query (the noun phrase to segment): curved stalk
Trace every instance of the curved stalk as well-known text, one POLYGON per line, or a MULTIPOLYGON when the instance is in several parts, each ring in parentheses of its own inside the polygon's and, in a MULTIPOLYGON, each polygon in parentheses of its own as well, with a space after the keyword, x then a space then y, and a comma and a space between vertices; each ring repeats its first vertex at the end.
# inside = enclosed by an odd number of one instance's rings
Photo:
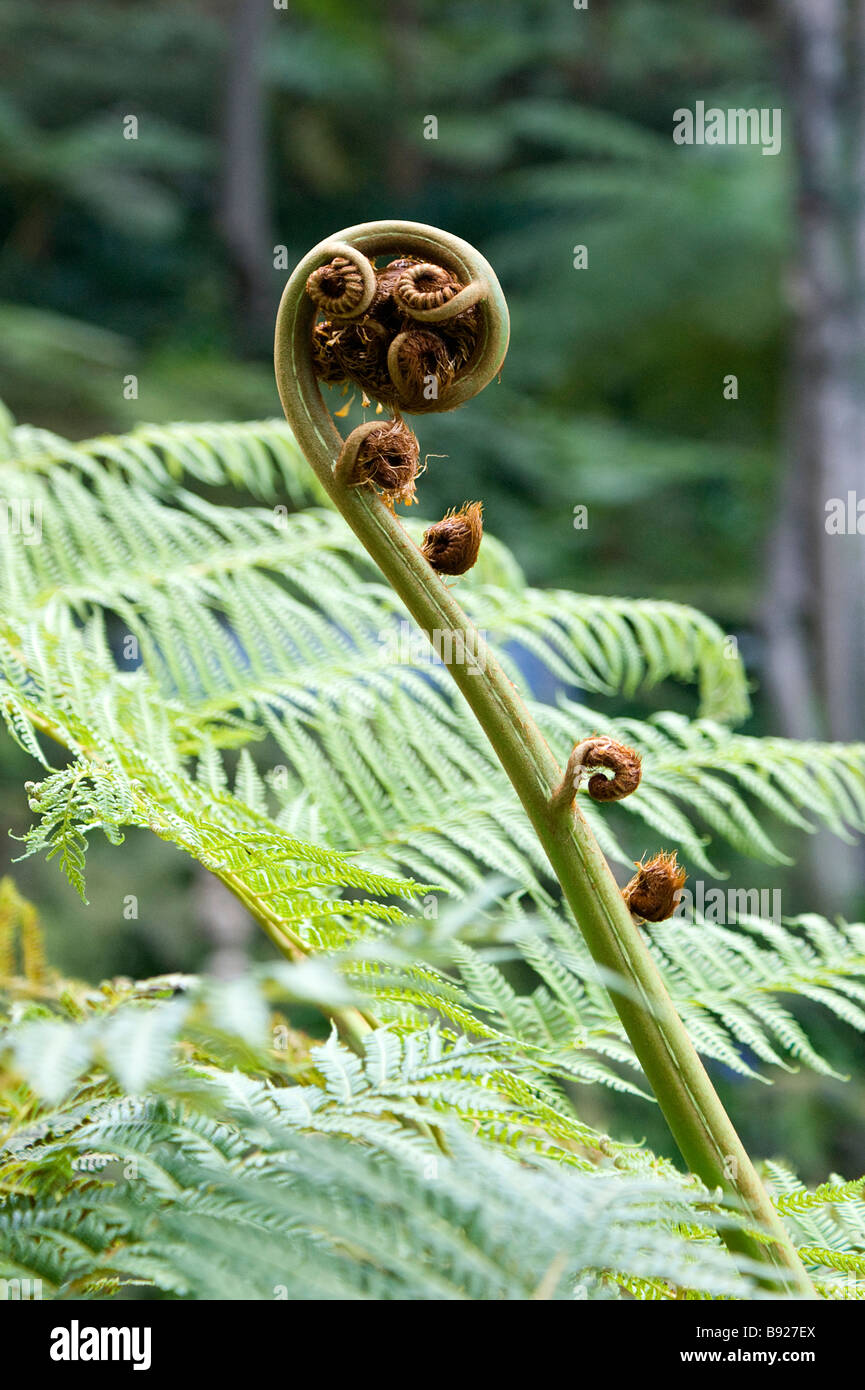
POLYGON ((333 472, 343 441, 322 398, 313 368, 310 340, 317 310, 304 290, 309 274, 350 247, 369 257, 407 255, 441 264, 472 289, 480 304, 482 331, 470 371, 450 388, 438 408, 447 410, 465 402, 497 374, 507 349, 509 324, 506 302, 492 268, 468 243, 422 223, 394 222, 363 223, 317 245, 296 268, 285 288, 277 317, 275 347, 276 378, 285 414, 305 455, 324 488, 426 635, 444 631, 454 634, 451 652, 475 652, 472 664, 450 660, 450 672, 481 725, 509 777, 538 836, 593 957, 606 978, 623 982, 609 986, 614 1005, 686 1163, 710 1188, 722 1187, 771 1239, 767 1243, 732 1230, 725 1237, 730 1245, 767 1265, 766 1285, 804 1299, 817 1297, 808 1275, 698 1056, 593 833, 576 805, 563 808, 554 796, 563 774, 523 701, 441 578, 436 574, 390 510, 370 487, 349 487, 333 472))

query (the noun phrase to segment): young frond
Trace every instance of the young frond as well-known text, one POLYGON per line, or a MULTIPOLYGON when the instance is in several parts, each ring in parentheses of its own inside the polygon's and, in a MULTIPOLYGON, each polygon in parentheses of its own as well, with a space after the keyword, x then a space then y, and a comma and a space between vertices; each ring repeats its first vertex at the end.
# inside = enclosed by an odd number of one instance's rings
MULTIPOLYGON (((740 735, 710 720, 689 721, 677 713, 665 712, 646 721, 626 718, 613 721, 572 702, 564 700, 556 711, 537 706, 537 714, 555 749, 563 756, 576 740, 598 731, 634 746, 642 757, 642 779, 638 792, 621 803, 622 810, 640 819, 668 842, 678 845, 693 864, 711 874, 717 874, 705 851, 705 840, 694 823, 697 818, 740 853, 774 863, 790 863, 762 826, 768 814, 797 829, 813 833, 819 822, 843 838, 865 830, 865 744, 824 744, 740 735)), ((596 823, 599 814, 589 805, 586 815, 596 823)))

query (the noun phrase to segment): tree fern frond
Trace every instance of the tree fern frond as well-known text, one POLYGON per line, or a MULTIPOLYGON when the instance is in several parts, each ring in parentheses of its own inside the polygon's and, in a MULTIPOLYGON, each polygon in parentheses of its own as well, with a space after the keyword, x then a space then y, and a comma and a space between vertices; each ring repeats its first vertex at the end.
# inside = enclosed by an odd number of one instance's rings
POLYGON ((394 1144, 383 1121, 362 1147, 314 1122, 309 1135, 307 1114, 276 1105, 247 1087, 243 1102, 218 1121, 176 1102, 108 1103, 93 1109, 81 1129, 31 1155, 32 1164, 64 1154, 73 1165, 91 1154, 113 1154, 114 1170, 84 1164, 60 1207, 51 1196, 50 1183, 31 1197, 12 1197, 0 1211, 0 1267, 5 1277, 40 1276, 55 1296, 67 1296, 76 1287, 96 1296, 114 1281, 142 1280, 166 1291, 196 1296, 274 1297, 280 1287, 291 1297, 557 1298, 610 1296, 608 1277, 675 1281, 708 1293, 746 1296, 752 1285, 712 1235, 724 1216, 706 1203, 706 1193, 670 1181, 581 1172, 538 1157, 515 1160, 463 1132, 448 1130, 450 1156, 434 1155, 419 1142, 394 1144), (711 1237, 695 1243, 677 1232, 685 1224, 711 1237))
MULTIPOLYGON (((118 613, 152 658, 169 615, 177 626, 174 636, 184 647, 193 628, 192 613, 184 631, 184 612, 189 606, 218 648, 218 630, 200 620, 220 605, 233 631, 244 618, 248 628, 259 611, 280 619, 276 632, 291 628, 292 598, 268 579, 268 572, 286 573, 309 600, 294 617, 309 620, 319 607, 340 630, 346 616, 339 605, 359 595, 358 630, 385 634, 397 606, 358 544, 332 512, 318 518, 215 507, 172 486, 185 473, 204 482, 244 486, 260 495, 273 496, 277 485, 295 501, 306 501, 311 492, 288 427, 275 421, 254 425, 142 427, 130 435, 72 445, 39 431, 18 430, 17 455, 5 465, 4 479, 41 512, 43 532, 40 546, 16 545, 8 566, 16 598, 47 604, 98 605, 118 613), (42 477, 50 468, 53 488, 49 491, 42 477), (172 607, 168 589, 185 601, 172 607), (259 603, 241 603, 238 589, 259 603), (162 495, 171 487, 171 506, 162 495)), ((714 623, 684 605, 528 590, 511 558, 490 540, 465 596, 476 622, 501 644, 516 643, 531 649, 555 676, 597 692, 632 691, 671 678, 700 684, 705 714, 735 720, 745 716, 747 705, 743 667, 714 623)), ((274 661, 272 640, 261 645, 260 674, 286 672, 286 661, 274 661)), ((251 676, 234 660, 224 668, 240 691, 251 676)), ((243 650, 255 650, 249 632, 243 650)))
MULTIPOLYGON (((28 790, 36 820, 24 849, 59 859, 82 896, 87 839, 98 828, 117 844, 127 826, 145 827, 219 876, 296 965, 221 985, 168 981, 60 995, 37 963, 17 990, 2 1040, 10 1061, 0 1105, 7 1134, 0 1180, 0 1268, 37 1271, 57 1296, 105 1296, 137 1280, 185 1297, 239 1296, 260 1297, 448 1297, 746 1296, 750 1271, 721 1248, 717 1199, 645 1149, 616 1143, 581 1120, 567 1092, 575 1082, 646 1095, 633 1051, 574 923, 560 907, 540 846, 512 789, 468 709, 453 699, 441 666, 402 649, 404 611, 339 517, 326 509, 220 507, 177 486, 183 478, 301 504, 315 498, 285 425, 144 427, 126 436, 70 445, 43 432, 11 429, 0 465, 7 495, 28 504, 42 535, 12 534, 0 560, 0 703, 9 732, 45 769, 28 790), (276 1043, 270 1005, 279 990, 337 1020, 327 1042, 295 1034, 284 1052, 276 1043), (459 919, 409 916, 407 905, 427 885, 458 900, 459 919), (66 766, 48 767, 43 736, 67 752, 66 766)), ((707 833, 745 853, 786 863, 765 821, 807 832, 822 824, 841 836, 865 829, 865 747, 755 740, 724 727, 747 711, 743 669, 716 625, 678 604, 533 592, 505 550, 491 542, 464 588, 467 608, 507 656, 516 683, 527 651, 559 682, 603 695, 635 692, 670 679, 699 686, 705 719, 669 714, 612 722, 575 701, 536 710, 561 763, 584 734, 609 731, 643 753, 643 783, 619 811, 582 800, 604 850, 626 863, 657 834, 708 873, 707 833)), ((650 930, 650 946, 683 1021, 702 1055, 751 1077, 763 1065, 832 1071, 788 1004, 799 995, 865 1032, 865 928, 808 917, 780 923, 740 914, 735 929, 675 918, 650 930)), ((826 1292, 862 1272, 861 1192, 840 1182, 805 1198, 790 1176, 783 1210, 826 1292)))
POLYGON ((543 665, 565 683, 608 694, 619 691, 627 697, 670 678, 698 685, 702 715, 734 724, 746 718, 749 707, 743 667, 714 621, 683 605, 657 600, 639 600, 512 587, 476 586, 467 591, 466 606, 476 624, 498 642, 519 642, 534 653, 543 665))
POLYGON ((229 485, 261 497, 274 498, 286 492, 294 503, 321 498, 321 492, 304 461, 288 425, 281 418, 245 423, 175 423, 168 425, 142 425, 125 435, 100 437, 74 444, 47 430, 17 424, 9 433, 7 458, 19 468, 37 473, 56 475, 58 464, 91 479, 112 471, 125 480, 157 492, 172 489, 184 477, 215 486, 229 485))
POLYGON ((765 1165, 771 1194, 777 1208, 784 1216, 795 1237, 801 1256, 818 1274, 825 1295, 837 1298, 865 1298, 865 1201, 863 1197, 864 1178, 847 1182, 834 1175, 815 1190, 809 1191, 786 1165, 771 1161, 765 1165), (847 1275, 843 1281, 832 1280, 831 1271, 839 1271, 847 1275))
MULTIPOLYGON (((211 748, 258 737, 264 724, 297 754, 287 766, 296 800, 285 797, 284 822, 300 828, 311 805, 349 853, 363 847, 457 892, 471 891, 491 869, 543 898, 543 861, 510 790, 465 710, 454 707, 435 666, 418 671, 389 652, 399 609, 337 516, 313 511, 287 518, 251 509, 220 509, 190 494, 174 493, 171 503, 97 459, 87 474, 61 463, 49 493, 38 468, 13 475, 44 509, 43 543, 10 545, 4 594, 10 622, 30 621, 30 644, 41 646, 40 675, 48 684, 60 645, 67 650, 83 617, 85 642, 105 655, 106 682, 115 679, 106 624, 121 622, 165 703, 174 706, 171 743, 177 753, 199 752, 216 774, 211 748), (465 828, 465 799, 440 797, 450 767, 473 776, 483 824, 465 828), (430 831, 432 808, 449 802, 454 814, 430 831), (398 766, 406 787, 382 773, 398 766)), ((633 728, 646 747, 646 771, 641 791, 626 808, 677 842, 694 863, 711 870, 695 815, 737 846, 776 860, 783 858, 757 820, 746 797, 804 826, 803 805, 841 834, 864 823, 862 750, 748 741, 707 722, 691 726, 671 715, 633 728)), ((689 679, 715 659, 727 675, 741 669, 726 655, 722 635, 699 616, 671 605, 531 594, 512 573, 501 590, 484 581, 466 593, 499 640, 531 645, 547 664, 596 689, 632 688, 637 680, 689 679)), ((578 705, 540 711, 554 735, 572 742, 587 720, 604 723, 578 705)), ((4 708, 20 739, 34 740, 20 680, 4 691, 4 708)), ((589 809, 605 849, 628 862, 608 823, 589 809)), ((66 660, 63 678, 80 687, 79 662, 66 660)))
MULTIPOLYGON (((715 1239, 719 1221, 729 1221, 694 1179, 683 1180, 649 1153, 610 1144, 619 1172, 597 1171, 567 1147, 567 1110, 551 1091, 511 1069, 499 1043, 450 1042, 437 1027, 378 1029, 359 1058, 335 1039, 312 1046, 304 1084, 276 1078, 272 1053, 258 1052, 258 1077, 193 1058, 178 1068, 164 1053, 165 1039, 213 1036, 194 1022, 202 1006, 223 1012, 219 986, 195 985, 180 999, 159 1000, 171 980, 129 986, 116 998, 93 991, 89 1015, 77 1023, 25 1017, 7 1032, 16 1057, 61 1108, 40 1121, 31 1101, 7 1138, 0 1185, 8 1195, 0 1210, 0 1273, 6 1278, 41 1278, 50 1296, 108 1296, 132 1281, 184 1297, 309 1297, 443 1298, 610 1297, 620 1288, 639 1298, 749 1296, 748 1273, 715 1239), (91 1055, 127 1080, 163 1087, 162 1095, 113 1095, 67 1065, 77 1036, 87 1040, 91 1055), (511 1114, 528 1116, 547 1133, 546 1148, 530 1158, 524 1134, 516 1164, 503 1147, 509 1110, 495 1093, 510 1097, 511 1114), (432 1100, 446 1127, 449 1158, 398 1123, 430 1114, 418 1099, 432 1100), (472 1116, 476 1110, 482 1139, 455 1129, 446 1114, 472 1116), (46 1025, 64 1030, 57 1047, 46 1048, 37 1033, 46 1025), (496 1109, 505 1131, 490 1123, 496 1109), (234 1267, 242 1251, 242 1280, 234 1267)), ((778 1169, 772 1184, 788 1192, 779 1201, 827 1297, 856 1297, 864 1229, 861 1184, 834 1180, 807 1196, 790 1172, 778 1169)), ((259 988, 293 991, 304 968, 282 965, 259 972, 259 988)))
MULTIPOLYGON (((859 924, 836 926, 828 936, 796 919, 783 925, 744 916, 735 929, 675 918, 651 928, 650 943, 674 1003, 700 1053, 744 1075, 759 1076, 748 1059, 749 1053, 772 1065, 790 1068, 788 1058, 830 1075, 838 1075, 811 1044, 801 1024, 781 1000, 786 996, 813 998, 859 1031, 865 1031, 865 1013, 850 1000, 865 989, 865 931, 859 924)), ((539 924, 518 915, 514 944, 541 984, 529 993, 518 993, 499 967, 463 943, 455 949, 468 999, 482 1022, 521 1045, 534 1060, 556 1076, 630 1086, 618 1068, 637 1065, 590 955, 571 922, 548 910, 539 924), (590 1057, 597 1067, 593 1074, 580 1062, 590 1057), (612 1076, 606 1063, 615 1063, 612 1076)))

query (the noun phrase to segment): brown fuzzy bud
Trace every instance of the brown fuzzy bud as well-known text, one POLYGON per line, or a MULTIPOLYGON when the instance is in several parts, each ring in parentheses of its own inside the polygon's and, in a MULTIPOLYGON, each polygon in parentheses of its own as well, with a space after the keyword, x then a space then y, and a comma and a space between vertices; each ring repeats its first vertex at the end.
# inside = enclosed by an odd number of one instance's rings
POLYGON ((375 290, 375 276, 371 264, 367 261, 365 267, 359 258, 357 262, 347 256, 337 255, 329 262, 311 273, 306 282, 306 291, 321 312, 331 317, 352 317, 363 312, 368 306, 375 290))
POLYGON ((454 379, 454 370, 445 342, 434 330, 418 328, 398 334, 391 344, 387 356, 387 365, 397 403, 402 409, 415 413, 436 409, 440 397, 444 395, 454 379))
POLYGON ((588 784, 589 795, 595 801, 606 802, 619 800, 636 790, 641 778, 641 757, 634 750, 608 737, 595 735, 575 746, 569 758, 563 779, 552 795, 551 804, 554 808, 571 806, 580 787, 583 775, 589 769, 606 768, 614 774, 609 778, 599 771, 590 777, 588 784))
POLYGON ((451 509, 442 520, 428 528, 423 537, 421 551, 430 564, 438 573, 452 576, 466 573, 477 561, 483 530, 481 502, 465 503, 459 511, 451 509))
POLYGON ((623 890, 623 896, 630 911, 637 917, 650 922, 658 922, 671 918, 679 905, 687 875, 685 870, 678 864, 675 850, 670 853, 659 853, 650 860, 636 865, 637 872, 623 890))
POLYGON ((386 495, 386 500, 391 504, 398 502, 410 504, 415 500, 415 482, 420 470, 418 440, 401 419, 394 420, 359 427, 350 435, 343 449, 338 467, 348 486, 359 486, 365 483, 371 483, 386 495))

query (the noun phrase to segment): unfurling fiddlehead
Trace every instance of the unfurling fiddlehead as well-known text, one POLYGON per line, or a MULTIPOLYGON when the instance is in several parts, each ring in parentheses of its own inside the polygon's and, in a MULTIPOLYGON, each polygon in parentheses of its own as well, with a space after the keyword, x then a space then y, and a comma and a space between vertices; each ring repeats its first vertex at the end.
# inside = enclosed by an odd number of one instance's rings
POLYGON ((381 404, 416 414, 451 408, 451 388, 469 369, 480 345, 482 321, 477 307, 486 292, 481 280, 463 281, 452 268, 411 257, 398 257, 377 269, 370 259, 347 244, 333 244, 333 257, 308 275, 305 290, 321 317, 313 326, 313 358, 317 374, 327 383, 351 382, 381 404))
MULTIPOLYGON (((724 1109, 672 1003, 653 958, 576 799, 575 767, 564 777, 521 697, 432 566, 441 556, 435 537, 453 515, 428 530, 424 554, 411 540, 392 509, 395 493, 410 501, 410 487, 391 477, 393 442, 362 425, 344 443, 322 398, 319 381, 350 381, 400 419, 400 412, 441 412, 464 404, 499 373, 508 343, 508 309, 492 268, 470 245, 442 231, 415 223, 383 222, 356 226, 315 247, 297 268, 285 288, 277 319, 275 360, 277 380, 285 412, 300 445, 327 492, 429 639, 448 632, 453 640, 449 670, 485 732, 523 804, 596 963, 603 969, 619 1016, 687 1163, 710 1186, 730 1190, 769 1241, 729 1229, 724 1238, 767 1266, 766 1282, 808 1299, 816 1296, 796 1251, 724 1109)), ((639 762, 629 749, 628 770, 612 764, 612 741, 588 740, 596 746, 590 758, 583 749, 581 765, 597 769, 588 789, 601 777, 609 801, 639 781, 639 762)))
POLYGON ((579 791, 584 773, 593 769, 605 769, 613 774, 609 778, 598 770, 588 781, 589 796, 595 801, 606 802, 619 800, 635 791, 641 780, 641 758, 634 750, 610 738, 595 735, 575 746, 568 760, 562 781, 552 794, 550 806, 554 809, 570 807, 579 791))
POLYGON ((333 260, 315 271, 308 278, 306 288, 314 303, 328 317, 353 318, 366 310, 374 297, 376 286, 375 276, 371 266, 363 258, 350 255, 337 255, 333 260))

